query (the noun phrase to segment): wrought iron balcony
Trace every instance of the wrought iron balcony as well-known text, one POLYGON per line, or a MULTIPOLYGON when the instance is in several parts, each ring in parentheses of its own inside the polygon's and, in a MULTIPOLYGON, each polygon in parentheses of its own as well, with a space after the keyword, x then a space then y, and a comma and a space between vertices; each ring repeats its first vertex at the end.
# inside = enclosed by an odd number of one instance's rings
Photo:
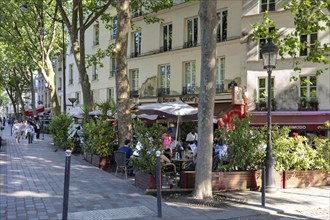
POLYGON ((137 90, 131 90, 130 93, 130 97, 131 99, 136 98, 140 97, 139 96, 139 91, 137 90))
POLYGON ((216 84, 216 93, 218 94, 219 93, 223 93, 224 91, 224 84, 216 84))
POLYGON ((190 94, 196 94, 196 86, 187 86, 183 87, 183 95, 190 94))
POLYGON ((170 94, 170 88, 159 88, 158 91, 158 96, 160 97, 165 96, 169 96, 170 94))

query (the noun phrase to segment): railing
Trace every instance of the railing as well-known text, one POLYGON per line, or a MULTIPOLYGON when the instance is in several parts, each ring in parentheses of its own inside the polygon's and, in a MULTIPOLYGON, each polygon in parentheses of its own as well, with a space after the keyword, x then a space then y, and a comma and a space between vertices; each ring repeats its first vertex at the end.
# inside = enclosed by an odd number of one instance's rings
POLYGON ((216 93, 218 94, 219 93, 223 93, 224 91, 224 85, 222 84, 217 84, 216 87, 216 93))
POLYGON ((183 88, 183 95, 190 94, 196 94, 196 87, 194 86, 186 86, 184 87, 183 88))
POLYGON ((170 94, 170 88, 159 88, 158 91, 157 95, 158 93, 158 96, 169 96, 170 94))
POLYGON ((138 98, 139 96, 139 91, 137 90, 131 90, 130 92, 130 96, 131 100, 133 98, 138 98))

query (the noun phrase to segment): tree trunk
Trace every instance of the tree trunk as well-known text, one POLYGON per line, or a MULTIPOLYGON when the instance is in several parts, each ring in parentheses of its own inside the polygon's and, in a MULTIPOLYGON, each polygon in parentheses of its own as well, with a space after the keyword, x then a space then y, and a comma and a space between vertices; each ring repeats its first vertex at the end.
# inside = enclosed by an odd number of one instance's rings
POLYGON ((132 125, 131 118, 129 101, 131 100, 129 95, 130 89, 127 70, 127 55, 128 37, 128 33, 130 25, 129 10, 129 0, 119 0, 117 4, 118 18, 118 35, 116 41, 116 45, 115 49, 117 65, 116 83, 117 99, 117 107, 118 129, 118 140, 120 146, 124 144, 125 139, 131 139, 132 135, 131 133, 132 129, 132 125))
POLYGON ((199 12, 201 31, 201 75, 200 90, 198 108, 199 109, 198 116, 198 149, 197 156, 196 175, 194 196, 198 199, 203 199, 208 197, 212 197, 212 187, 211 183, 212 173, 212 160, 213 138, 213 122, 214 108, 215 86, 216 60, 216 15, 217 1, 211 0, 201 0, 199 12))
POLYGON ((44 77, 46 80, 49 86, 49 88, 51 92, 51 99, 50 99, 52 104, 53 110, 56 116, 60 114, 60 109, 58 100, 57 95, 55 81, 55 73, 53 69, 52 63, 48 55, 46 55, 45 59, 45 63, 48 71, 48 75, 46 79, 44 75, 44 77))

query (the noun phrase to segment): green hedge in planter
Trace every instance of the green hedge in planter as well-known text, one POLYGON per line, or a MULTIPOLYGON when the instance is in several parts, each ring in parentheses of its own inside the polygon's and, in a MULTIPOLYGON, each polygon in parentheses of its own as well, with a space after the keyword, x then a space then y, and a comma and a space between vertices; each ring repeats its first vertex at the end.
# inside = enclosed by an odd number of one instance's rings
POLYGON ((82 132, 83 137, 84 141, 84 151, 89 152, 96 154, 101 157, 105 157, 109 155, 109 154, 113 154, 114 144, 115 139, 116 141, 116 127, 112 125, 112 121, 108 120, 89 120, 84 123, 84 128, 82 132))
MULTIPOLYGON (((305 136, 298 136, 298 138, 289 137, 290 129, 286 127, 279 128, 276 126, 272 126, 272 139, 273 157, 275 160, 275 170, 279 171, 296 170, 324 170, 330 173, 330 143, 329 138, 320 138, 316 136, 312 140, 308 140, 305 136), (312 141, 314 148, 309 143, 312 141)), ((229 163, 225 165, 220 164, 218 169, 219 171, 250 170, 259 170, 264 163, 266 151, 267 131, 267 126, 257 129, 249 127, 249 116, 242 119, 235 117, 233 123, 236 130, 225 130, 227 129, 218 130, 214 133, 215 138, 223 138, 228 146, 229 163)))
POLYGON ((52 117, 52 119, 49 125, 49 129, 55 145, 64 149, 72 149, 74 145, 73 144, 72 142, 68 140, 68 129, 72 121, 72 119, 68 116, 65 114, 60 114, 60 115, 52 117))
POLYGON ((155 123, 149 126, 142 122, 138 121, 133 121, 133 131, 136 136, 138 141, 142 144, 142 148, 139 152, 139 157, 131 157, 132 164, 134 168, 138 170, 138 172, 148 174, 155 174, 156 166, 156 158, 155 153, 157 150, 162 151, 163 149, 162 140, 161 135, 165 132, 166 128, 160 124, 155 123))

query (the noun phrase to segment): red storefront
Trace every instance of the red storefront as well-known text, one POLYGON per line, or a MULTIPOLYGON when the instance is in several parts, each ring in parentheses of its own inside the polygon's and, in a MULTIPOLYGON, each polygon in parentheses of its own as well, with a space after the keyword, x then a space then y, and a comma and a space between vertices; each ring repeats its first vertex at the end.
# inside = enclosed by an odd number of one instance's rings
MULTIPOLYGON (((293 131, 310 132, 314 133, 317 132, 322 134, 326 136, 330 135, 326 133, 329 131, 324 125, 326 121, 330 121, 330 111, 272 111, 271 114, 271 119, 272 125, 285 126, 289 127, 293 131)), ((264 126, 267 122, 267 112, 263 112, 257 111, 259 112, 251 112, 251 116, 250 126, 264 126)))

